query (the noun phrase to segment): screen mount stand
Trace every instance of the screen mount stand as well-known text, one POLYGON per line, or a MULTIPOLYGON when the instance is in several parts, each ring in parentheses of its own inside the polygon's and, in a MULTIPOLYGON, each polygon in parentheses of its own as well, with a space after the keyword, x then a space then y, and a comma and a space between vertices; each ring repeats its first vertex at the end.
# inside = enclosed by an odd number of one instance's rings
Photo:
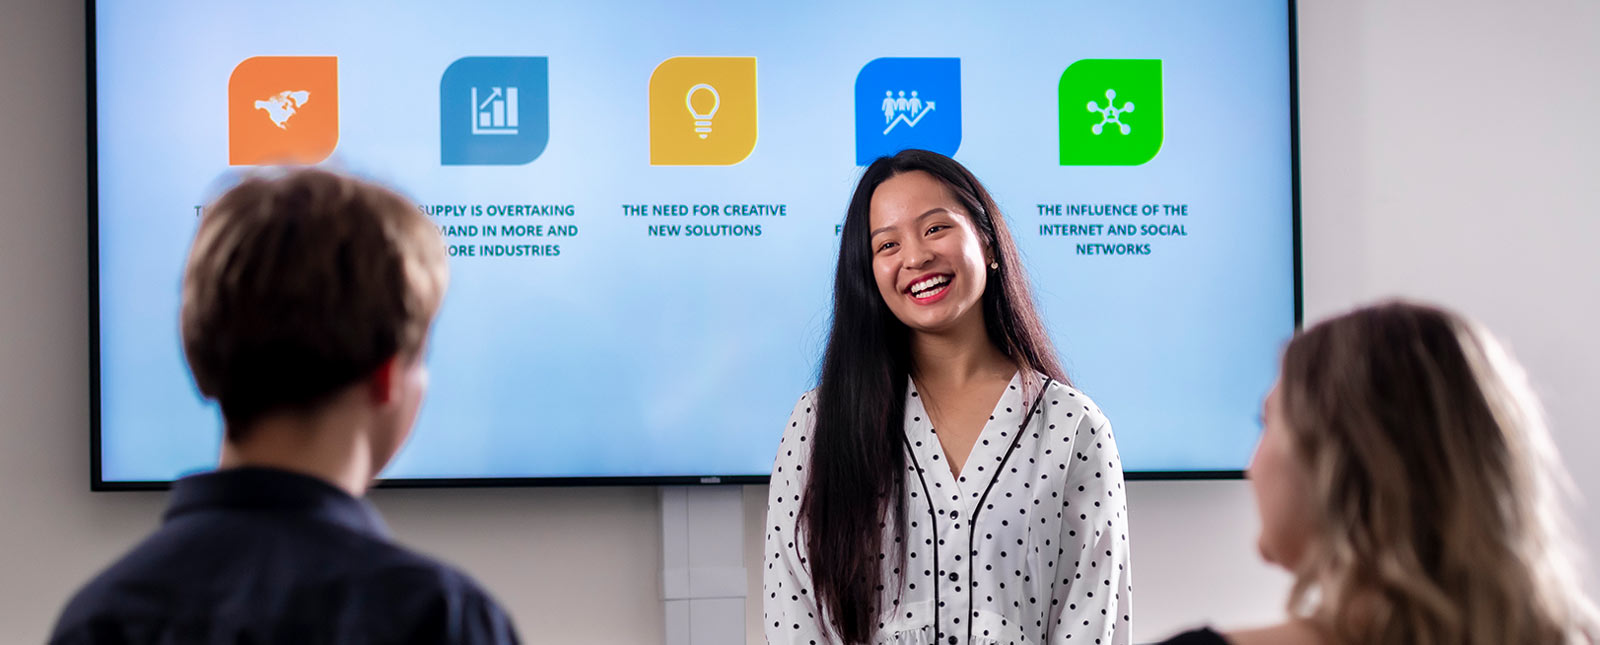
POLYGON ((746 601, 748 581, 743 552, 744 532, 742 486, 660 487, 663 557, 662 586, 664 611, 665 645, 742 645, 746 639, 746 601))

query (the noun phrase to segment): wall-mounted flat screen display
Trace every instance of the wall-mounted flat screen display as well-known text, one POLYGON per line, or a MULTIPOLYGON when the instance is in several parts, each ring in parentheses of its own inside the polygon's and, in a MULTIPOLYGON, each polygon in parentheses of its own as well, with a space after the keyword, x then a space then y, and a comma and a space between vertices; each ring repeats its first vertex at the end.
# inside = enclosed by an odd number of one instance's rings
POLYGON ((953 155, 989 186, 1018 241, 1041 311, 1072 380, 1109 415, 1130 476, 1236 473, 1246 465, 1258 430, 1255 419, 1282 345, 1298 324, 1292 3, 1259 0, 1090 2, 629 2, 411 2, 279 0, 271 3, 97 2, 91 8, 91 212, 95 290, 95 486, 151 487, 214 465, 222 436, 218 411, 199 395, 183 361, 177 318, 182 268, 201 205, 255 166, 286 160, 342 170, 391 185, 421 204, 449 244, 452 281, 427 353, 432 385, 411 440, 383 476, 409 484, 758 481, 768 474, 788 412, 814 381, 829 322, 831 287, 845 207, 865 164, 908 147, 953 155))

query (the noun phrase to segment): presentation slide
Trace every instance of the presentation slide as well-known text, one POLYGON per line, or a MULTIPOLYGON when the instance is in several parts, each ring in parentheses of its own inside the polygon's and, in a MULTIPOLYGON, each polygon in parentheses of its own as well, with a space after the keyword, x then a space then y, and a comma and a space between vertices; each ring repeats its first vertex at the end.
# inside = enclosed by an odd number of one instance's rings
POLYGON ((1290 6, 1265 0, 806 2, 408 2, 280 0, 271 3, 95 2, 92 64, 98 319, 98 479, 106 484, 163 482, 215 466, 222 436, 219 412, 199 395, 185 365, 178 332, 181 271, 203 204, 261 165, 286 160, 353 173, 394 187, 418 202, 447 240, 452 278, 426 357, 432 384, 411 440, 383 476, 401 479, 729 478, 767 475, 789 411, 814 383, 830 320, 832 279, 846 204, 865 164, 908 147, 935 150, 965 163, 992 191, 1019 244, 1044 318, 1072 380, 1108 414, 1128 472, 1237 471, 1247 465, 1280 349, 1296 325, 1290 6))

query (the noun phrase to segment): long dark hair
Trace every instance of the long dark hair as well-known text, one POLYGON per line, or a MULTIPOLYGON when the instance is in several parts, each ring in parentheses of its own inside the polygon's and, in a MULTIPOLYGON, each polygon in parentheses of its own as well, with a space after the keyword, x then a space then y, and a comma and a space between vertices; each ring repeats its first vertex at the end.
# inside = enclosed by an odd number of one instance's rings
MULTIPOLYGON (((883 528, 892 521, 904 536, 905 516, 901 493, 907 466, 902 444, 905 390, 912 366, 908 329, 889 309, 878 290, 873 273, 870 234, 870 202, 877 187, 892 176, 915 171, 925 172, 946 185, 973 221, 1000 267, 992 271, 981 300, 988 339, 1028 374, 1031 369, 1065 383, 1066 378, 1034 304, 1015 243, 992 197, 972 173, 948 156, 915 148, 874 161, 865 171, 851 199, 843 227, 835 282, 832 325, 820 372, 812 453, 799 521, 821 616, 849 643, 867 642, 877 620, 879 591, 884 583, 883 528)), ((895 547, 903 564, 905 550, 895 547)))

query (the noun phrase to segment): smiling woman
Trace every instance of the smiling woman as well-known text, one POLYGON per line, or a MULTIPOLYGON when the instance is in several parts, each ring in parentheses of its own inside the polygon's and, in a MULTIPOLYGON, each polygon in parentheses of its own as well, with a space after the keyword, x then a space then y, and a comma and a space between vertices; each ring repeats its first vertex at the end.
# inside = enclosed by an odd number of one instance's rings
POLYGON ((872 196, 870 215, 873 270, 879 293, 895 317, 914 330, 938 334, 964 322, 969 326, 983 321, 971 315, 977 311, 986 282, 988 265, 999 267, 975 223, 948 187, 926 171, 916 170, 894 175, 880 184, 872 196))
POLYGON ((864 173, 845 216, 835 283, 832 328, 817 388, 800 398, 778 451, 769 501, 764 604, 766 636, 771 643, 1126 643, 1130 637, 1130 576, 1122 470, 1108 421, 1087 397, 1070 387, 1035 309, 1015 244, 993 199, 972 174, 948 156, 910 149, 874 162, 864 173))

